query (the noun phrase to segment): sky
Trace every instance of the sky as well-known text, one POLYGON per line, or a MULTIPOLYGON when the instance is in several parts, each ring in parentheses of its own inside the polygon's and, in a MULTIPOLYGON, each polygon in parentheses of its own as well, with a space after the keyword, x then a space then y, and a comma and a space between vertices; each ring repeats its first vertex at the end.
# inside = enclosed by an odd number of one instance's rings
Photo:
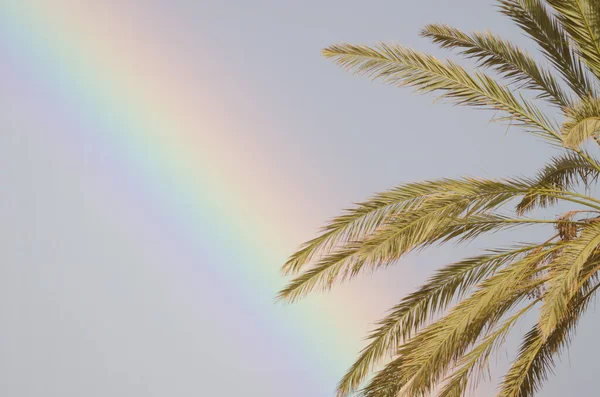
MULTIPOLYGON (((388 308, 421 283, 436 268, 493 243, 532 238, 531 233, 494 237, 463 248, 444 247, 407 257, 394 267, 293 304, 275 303, 274 296, 287 282, 278 269, 302 241, 312 238, 326 219, 373 193, 410 181, 463 175, 489 177, 532 175, 554 151, 533 137, 490 121, 491 113, 456 107, 345 73, 320 56, 318 51, 331 43, 393 41, 446 57, 417 33, 427 23, 443 22, 467 30, 492 30, 530 49, 534 49, 509 21, 496 12, 492 1, 302 1, 134 1, 0 0, 0 80, 0 183, 2 187, 0 273, 0 394, 18 397, 137 396, 332 396, 338 380, 364 344, 365 335, 388 308)), ((600 352, 593 335, 599 320, 592 309, 579 328, 578 336, 540 396, 593 395, 595 359, 600 352)), ((493 396, 494 384, 478 389, 478 395, 493 396)), ((511 358, 512 350, 502 351, 498 367, 511 358)))

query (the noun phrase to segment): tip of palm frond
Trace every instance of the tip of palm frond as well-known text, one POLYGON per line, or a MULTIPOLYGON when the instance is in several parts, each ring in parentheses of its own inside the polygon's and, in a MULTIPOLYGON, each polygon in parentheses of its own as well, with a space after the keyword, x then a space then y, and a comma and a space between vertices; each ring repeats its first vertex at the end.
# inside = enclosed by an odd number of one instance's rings
POLYGON ((328 59, 332 59, 339 65, 348 69, 361 70, 357 66, 368 60, 378 60, 384 58, 390 58, 394 56, 392 52, 400 52, 401 48, 396 48, 392 49, 390 44, 380 43, 373 46, 348 44, 349 43, 340 43, 331 45, 321 50, 321 55, 328 59))
POLYGON ((306 296, 315 289, 325 289, 327 284, 324 281, 325 286, 320 284, 314 280, 317 278, 310 272, 304 272, 291 280, 284 288, 280 290, 276 296, 276 302, 294 303, 306 296))
POLYGON ((363 365, 364 362, 359 360, 358 362, 354 364, 351 368, 338 383, 336 397, 347 397, 353 393, 356 392, 362 382, 368 375, 369 371, 372 367, 368 365, 367 366, 363 365))
POLYGON ((280 271, 281 275, 286 276, 290 276, 298 273, 299 269, 299 265, 297 261, 291 258, 290 260, 289 260, 281 266, 280 271))
POLYGON ((323 48, 320 52, 323 57, 330 57, 331 55, 332 50, 330 45, 329 47, 323 48))
POLYGON ((336 48, 337 47, 333 45, 322 49, 321 52, 321 56, 322 56, 329 59, 340 55, 340 51, 336 48))
POLYGON ((444 24, 427 24, 418 32, 421 37, 433 39, 439 38, 441 36, 449 36, 460 31, 444 24))
POLYGON ((337 390, 336 397, 347 397, 355 390, 353 389, 348 389, 348 387, 340 383, 337 390))
POLYGON ((299 300, 301 296, 297 294, 295 294, 290 290, 289 286, 286 286, 285 288, 279 291, 275 297, 275 303, 278 303, 291 304, 299 300))
POLYGON ((334 44, 324 48, 321 51, 321 55, 327 58, 330 58, 338 56, 347 53, 347 47, 351 45, 344 43, 340 43, 338 44, 334 44))
POLYGON ((282 301, 288 303, 293 303, 308 295, 312 291, 317 290, 324 291, 330 288, 334 281, 334 277, 330 275, 323 275, 322 271, 322 267, 316 267, 302 273, 294 277, 276 296, 276 301, 282 301))
POLYGON ((288 301, 280 291, 275 297, 274 302, 275 303, 284 303, 282 304, 288 303, 292 303, 288 301))

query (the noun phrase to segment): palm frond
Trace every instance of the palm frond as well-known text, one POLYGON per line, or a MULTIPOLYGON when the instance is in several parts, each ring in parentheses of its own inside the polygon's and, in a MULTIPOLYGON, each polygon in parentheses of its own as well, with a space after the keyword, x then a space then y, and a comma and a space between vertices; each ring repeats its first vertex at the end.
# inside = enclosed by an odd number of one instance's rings
POLYGON ((544 297, 540 318, 539 328, 545 338, 550 335, 558 324, 569 315, 569 305, 579 288, 579 280, 580 274, 591 255, 597 252, 600 242, 600 222, 591 222, 584 225, 578 237, 569 241, 552 262, 550 268, 550 280, 548 284, 548 290, 544 297))
POLYGON ((469 383, 473 389, 477 386, 482 373, 488 368, 488 362, 491 355, 504 341, 518 320, 536 304, 538 300, 535 300, 509 318, 500 326, 490 333, 474 348, 460 360, 458 367, 446 381, 442 390, 438 393, 437 397, 462 397, 466 393, 469 383))
POLYGON ((340 243, 344 244, 348 242, 357 241, 369 235, 375 230, 398 215, 420 205, 424 201, 433 196, 448 194, 445 192, 461 191, 466 189, 465 185, 472 183, 467 179, 463 180, 449 179, 439 179, 430 181, 417 182, 398 186, 388 191, 376 194, 371 198, 347 210, 341 215, 331 220, 321 231, 319 236, 303 244, 298 251, 291 255, 287 262, 283 265, 282 272, 286 274, 293 274, 298 272, 315 258, 319 257, 324 253, 329 254, 340 243))
MULTIPOLYGON (((294 301, 317 287, 327 289, 338 279, 346 279, 359 273, 364 266, 379 267, 391 263, 412 250, 439 242, 446 242, 456 238, 468 240, 490 230, 534 223, 553 223, 550 221, 509 219, 498 215, 485 214, 486 211, 494 210, 519 194, 530 193, 532 188, 528 182, 515 180, 498 181, 494 180, 481 180, 465 178, 460 180, 443 180, 438 183, 426 183, 420 186, 418 198, 388 219, 369 235, 347 241, 322 259, 313 267, 294 279, 278 296, 283 300, 294 301), (478 218, 474 215, 481 215, 485 218, 478 218)), ((565 199, 574 193, 557 192, 547 189, 537 189, 537 194, 544 196, 554 196, 558 199, 565 199)), ((403 188, 398 188, 399 192, 405 192, 403 188)))
POLYGON ((567 131, 567 135, 568 139, 565 143, 565 146, 572 148, 577 148, 586 140, 590 138, 595 136, 600 130, 600 117, 591 117, 580 121, 567 131))
MULTIPOLYGON (((428 326, 399 348, 397 355, 403 359, 400 371, 402 388, 400 394, 410 396, 422 396, 427 394, 456 360, 460 359, 473 343, 479 338, 486 328, 494 327, 504 314, 539 286, 541 281, 531 277, 541 271, 540 266, 548 260, 561 246, 554 244, 537 251, 511 264, 482 283, 479 289, 452 309, 449 314, 428 326)), ((373 387, 384 387, 380 385, 373 385, 376 378, 367 386, 367 390, 373 387)), ((386 367, 382 371, 396 370, 392 361, 391 367, 386 367)), ((387 377, 393 380, 392 374, 388 374, 387 377)))
POLYGON ((600 100, 595 98, 585 98, 578 104, 565 109, 566 120, 563 124, 562 128, 564 137, 564 146, 578 150, 585 140, 593 137, 597 139, 600 128, 600 100))
POLYGON ((554 9, 561 24, 571 38, 581 57, 585 61, 589 68, 596 77, 600 78, 600 4, 595 0, 547 0, 550 5, 554 9))
POLYGON ((543 208, 555 204, 558 199, 552 196, 536 193, 541 189, 547 188, 562 191, 566 191, 573 188, 581 183, 586 187, 597 181, 599 175, 600 163, 590 155, 584 152, 580 153, 570 152, 550 159, 548 164, 543 168, 533 180, 531 184, 532 188, 531 192, 526 194, 516 207, 517 213, 521 215, 534 208, 543 208), (595 162, 595 167, 591 164, 595 162))
POLYGON ((421 35, 430 39, 443 48, 454 49, 461 49, 460 54, 477 61, 479 66, 493 69, 498 72, 512 83, 516 83, 522 88, 536 90, 541 98, 545 98, 562 108, 569 107, 571 102, 568 96, 549 71, 540 66, 525 52, 516 46, 490 33, 478 33, 466 34, 457 29, 444 25, 434 24, 426 26, 422 31, 421 35))
POLYGON ((489 76, 480 72, 470 74, 462 67, 450 61, 442 62, 430 55, 417 52, 395 44, 381 44, 375 47, 345 44, 331 46, 323 50, 323 55, 334 60, 339 65, 358 74, 364 74, 374 79, 379 79, 391 85, 415 87, 418 91, 423 93, 438 92, 441 98, 449 99, 460 105, 485 108, 503 111, 509 115, 502 120, 509 120, 554 143, 562 145, 562 139, 555 126, 538 108, 524 99, 515 97, 509 88, 497 82, 489 76))
POLYGON ((496 210, 508 201, 519 195, 529 194, 586 204, 595 209, 600 209, 600 201, 580 194, 545 187, 533 188, 532 181, 520 180, 506 180, 502 181, 464 178, 457 180, 442 180, 440 184, 426 183, 429 193, 413 201, 377 227, 372 233, 357 240, 342 241, 315 265, 296 277, 279 293, 278 299, 293 302, 314 290, 327 290, 337 281, 350 279, 365 269, 376 269, 393 263, 408 252, 438 243, 443 243, 453 240, 468 241, 486 232, 518 226, 543 223, 556 224, 554 220, 514 219, 487 212, 496 210))
POLYGON ((319 236, 303 244, 298 251, 293 254, 283 266, 282 270, 284 274, 293 274, 298 272, 314 258, 325 252, 329 252, 340 242, 356 241, 371 233, 381 225, 399 213, 408 209, 424 200, 431 195, 451 188, 456 184, 456 180, 443 180, 438 180, 412 183, 398 186, 388 191, 377 194, 368 200, 357 204, 354 208, 348 209, 341 215, 331 220, 321 231, 319 236))
POLYGON ((362 397, 398 397, 401 390, 405 384, 405 380, 402 376, 402 367, 404 363, 403 357, 399 356, 389 363, 387 364, 385 368, 376 374, 366 387, 361 390, 359 396, 362 397))
POLYGON ((541 386, 553 369, 556 355, 568 344, 575 329, 578 321, 600 285, 587 281, 581 289, 572 299, 570 303, 570 310, 568 316, 564 318, 546 338, 536 324, 525 336, 516 359, 503 379, 498 397, 530 397, 540 390, 541 386))
POLYGON ((447 242, 454 238, 464 241, 472 239, 485 232, 537 224, 557 224, 556 220, 517 219, 491 214, 455 218, 454 211, 464 212, 468 206, 464 202, 450 205, 433 211, 423 211, 408 215, 368 237, 364 241, 352 243, 326 257, 315 266, 296 277, 279 293, 278 298, 292 303, 314 290, 327 291, 335 282, 348 280, 357 275, 366 268, 373 270, 393 263, 409 251, 441 242, 447 242))
POLYGON ((369 335, 370 344, 360 354, 358 358, 339 383, 338 388, 338 397, 343 397, 356 390, 368 375, 371 370, 385 358, 394 355, 401 343, 409 338, 437 313, 443 311, 455 299, 459 299, 463 296, 473 287, 494 273, 501 267, 515 260, 519 257, 540 249, 544 246, 536 243, 503 250, 492 250, 484 255, 468 258, 440 269, 428 281, 416 291, 405 298, 379 323, 379 327, 369 335))
POLYGON ((537 43, 546 57, 563 76, 567 84, 579 97, 584 98, 593 95, 594 91, 593 86, 587 75, 586 69, 582 64, 579 57, 571 48, 569 38, 555 18, 549 12, 541 0, 500 0, 499 4, 501 12, 510 18, 529 36, 537 43))

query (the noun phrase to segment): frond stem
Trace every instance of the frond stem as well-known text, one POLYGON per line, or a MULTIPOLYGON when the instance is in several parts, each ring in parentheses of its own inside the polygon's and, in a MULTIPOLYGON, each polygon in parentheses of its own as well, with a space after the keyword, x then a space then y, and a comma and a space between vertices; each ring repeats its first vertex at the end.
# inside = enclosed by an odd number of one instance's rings
MULTIPOLYGON (((575 150, 575 152, 581 156, 583 158, 599 172, 600 172, 600 165, 594 161, 580 149, 575 150)), ((600 145, 600 142, 595 137, 596 142, 600 145)))

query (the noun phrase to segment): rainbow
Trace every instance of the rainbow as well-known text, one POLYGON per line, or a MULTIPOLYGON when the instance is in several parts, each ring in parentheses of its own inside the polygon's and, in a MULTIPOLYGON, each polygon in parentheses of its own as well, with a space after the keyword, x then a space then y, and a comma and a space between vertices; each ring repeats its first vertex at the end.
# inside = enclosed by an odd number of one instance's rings
POLYGON ((165 264, 181 272, 182 281, 199 276, 205 271, 218 273, 223 285, 247 305, 269 334, 277 334, 293 345, 299 360, 305 360, 315 377, 331 384, 351 362, 361 342, 348 330, 366 326, 364 314, 370 299, 353 300, 353 313, 333 318, 332 311, 340 305, 334 300, 310 301, 292 309, 273 304, 274 295, 284 282, 279 273, 279 266, 296 243, 307 236, 299 236, 289 225, 308 227, 300 215, 295 219, 285 218, 297 204, 289 202, 290 196, 303 194, 307 187, 295 185, 289 176, 268 161, 268 152, 278 148, 252 141, 252 128, 270 128, 263 119, 252 126, 239 124, 219 96, 221 89, 249 90, 232 78, 232 87, 218 87, 210 78, 211 66, 200 72, 191 69, 165 38, 153 35, 151 23, 135 17, 124 6, 118 12, 106 2, 38 2, 12 1, 0 5, 0 41, 12 48, 10 55, 22 73, 61 100, 65 110, 80 128, 79 136, 67 136, 56 139, 75 139, 98 153, 98 173, 103 182, 98 193, 116 199, 126 190, 141 204, 158 208, 157 218, 167 228, 153 231, 154 238, 184 244, 188 253, 204 258, 197 269, 177 269, 177 264, 170 261, 165 264), (321 363, 320 369, 312 362, 318 357, 321 363))

